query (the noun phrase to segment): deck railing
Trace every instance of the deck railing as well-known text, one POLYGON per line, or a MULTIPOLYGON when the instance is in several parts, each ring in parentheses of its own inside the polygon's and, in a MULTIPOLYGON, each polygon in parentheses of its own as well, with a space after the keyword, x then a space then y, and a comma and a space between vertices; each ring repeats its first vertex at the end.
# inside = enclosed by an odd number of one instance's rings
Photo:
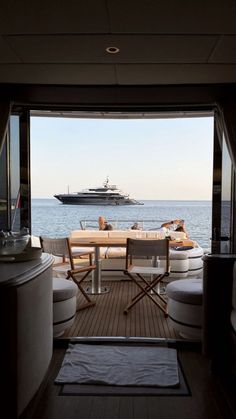
MULTIPOLYGON (((107 219, 107 222, 113 226, 113 229, 124 230, 130 229, 134 224, 134 223, 138 223, 139 228, 142 230, 158 230, 161 228, 161 224, 165 221, 161 220, 152 220, 146 219, 148 220, 138 219, 123 219, 121 220, 107 219)), ((80 220, 80 226, 82 230, 86 230, 91 229, 98 230, 99 228, 98 220, 90 219, 92 220, 80 220)))

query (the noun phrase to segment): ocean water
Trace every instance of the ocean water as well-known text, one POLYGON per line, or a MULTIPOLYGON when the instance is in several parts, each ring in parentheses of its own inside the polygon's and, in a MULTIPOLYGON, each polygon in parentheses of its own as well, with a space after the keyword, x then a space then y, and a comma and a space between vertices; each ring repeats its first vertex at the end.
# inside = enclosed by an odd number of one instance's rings
MULTIPOLYGON (((104 216, 108 220, 116 220, 118 228, 127 228, 138 220, 143 229, 157 229, 161 223, 173 219, 184 219, 187 230, 191 239, 196 241, 204 248, 210 248, 211 226, 211 215, 212 205, 211 201, 176 201, 150 200, 142 201, 145 205, 123 206, 102 206, 70 205, 64 205, 55 199, 32 199, 32 234, 37 236, 42 235, 53 237, 62 237, 69 236, 71 230, 80 229, 80 220, 97 220, 100 215, 104 216), (121 220, 127 220, 123 225, 121 220)), ((92 222, 88 223, 92 225, 92 222)))

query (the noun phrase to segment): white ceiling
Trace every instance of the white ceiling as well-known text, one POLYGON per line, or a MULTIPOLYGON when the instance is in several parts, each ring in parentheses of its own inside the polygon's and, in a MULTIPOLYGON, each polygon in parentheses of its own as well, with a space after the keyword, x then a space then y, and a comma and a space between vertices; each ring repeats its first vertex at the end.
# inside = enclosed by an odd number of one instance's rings
POLYGON ((0 0, 0 83, 21 83, 95 85, 140 85, 163 84, 218 83, 236 83, 236 0, 141 0, 70 0, 66 1, 54 0, 0 0), (109 54, 105 51, 107 46, 117 46, 121 51, 117 54, 109 54))

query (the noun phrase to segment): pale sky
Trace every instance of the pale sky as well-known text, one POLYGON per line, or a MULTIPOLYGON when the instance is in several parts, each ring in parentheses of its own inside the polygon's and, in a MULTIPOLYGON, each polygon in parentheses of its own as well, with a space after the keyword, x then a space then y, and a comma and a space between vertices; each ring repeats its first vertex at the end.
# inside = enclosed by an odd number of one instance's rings
POLYGON ((71 193, 90 187, 101 186, 108 175, 111 184, 115 184, 124 192, 129 193, 131 198, 139 199, 174 200, 212 200, 213 136, 213 118, 149 119, 126 120, 54 118, 31 117, 31 166, 32 198, 52 198, 55 193, 67 193, 68 187, 71 193))

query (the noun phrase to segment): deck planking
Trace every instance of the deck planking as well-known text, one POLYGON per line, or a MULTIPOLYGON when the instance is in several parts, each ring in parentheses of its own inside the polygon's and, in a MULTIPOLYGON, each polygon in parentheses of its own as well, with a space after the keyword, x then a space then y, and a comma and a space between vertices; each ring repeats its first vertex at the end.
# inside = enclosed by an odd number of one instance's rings
MULTIPOLYGON (((110 288, 110 292, 102 294, 90 296, 96 302, 95 306, 82 310, 77 312, 75 320, 72 326, 64 333, 63 337, 90 336, 121 336, 146 337, 179 339, 180 337, 170 325, 168 320, 160 309, 147 297, 142 298, 129 312, 128 314, 124 314, 124 309, 133 296, 138 292, 137 286, 133 282, 128 280, 116 281, 104 281, 103 285, 110 288)), ((83 299, 80 295, 78 299, 78 304, 83 304, 83 299)))

